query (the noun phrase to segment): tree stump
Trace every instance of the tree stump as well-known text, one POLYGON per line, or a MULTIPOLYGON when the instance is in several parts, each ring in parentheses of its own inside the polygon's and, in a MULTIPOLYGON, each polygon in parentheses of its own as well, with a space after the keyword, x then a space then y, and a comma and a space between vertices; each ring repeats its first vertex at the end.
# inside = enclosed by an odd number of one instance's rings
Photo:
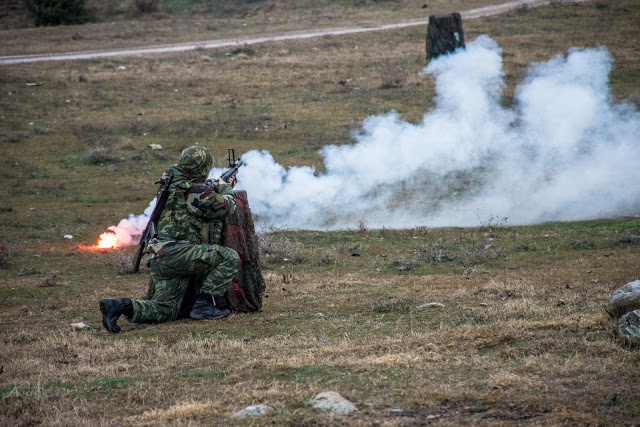
POLYGON ((441 55, 453 52, 456 48, 465 47, 461 15, 457 13, 442 15, 430 15, 429 20, 426 38, 426 59, 428 61, 441 55))
MULTIPOLYGON (((216 297, 216 305, 222 309, 227 308, 235 312, 254 312, 260 310, 266 287, 260 265, 258 244, 253 221, 247 198, 246 191, 234 191, 237 202, 237 207, 233 215, 224 222, 220 245, 233 249, 239 254, 241 261, 240 269, 234 280, 229 286, 223 298, 216 297)), ((178 317, 187 319, 195 301, 195 296, 203 284, 205 276, 201 275, 193 275, 190 279, 178 317)), ((145 299, 151 299, 155 291, 152 278, 145 299)), ((215 242, 216 236, 209 236, 208 243, 215 242)))

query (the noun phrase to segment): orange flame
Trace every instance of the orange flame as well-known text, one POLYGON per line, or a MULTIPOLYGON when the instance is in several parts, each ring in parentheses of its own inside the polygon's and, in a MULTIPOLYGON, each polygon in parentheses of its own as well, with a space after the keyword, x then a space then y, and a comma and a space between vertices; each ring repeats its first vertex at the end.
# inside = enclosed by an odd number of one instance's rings
POLYGON ((114 249, 118 247, 118 241, 117 237, 114 233, 110 232, 101 233, 98 243, 96 244, 96 248, 101 249, 114 249))

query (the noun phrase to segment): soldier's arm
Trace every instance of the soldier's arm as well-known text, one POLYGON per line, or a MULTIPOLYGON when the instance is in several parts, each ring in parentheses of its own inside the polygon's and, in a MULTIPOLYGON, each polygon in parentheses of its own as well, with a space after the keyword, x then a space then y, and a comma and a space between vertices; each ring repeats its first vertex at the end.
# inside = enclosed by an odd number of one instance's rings
POLYGON ((187 196, 187 207, 190 213, 205 219, 223 219, 233 214, 236 208, 236 199, 231 186, 224 184, 219 186, 217 194, 211 187, 204 185, 192 187, 187 196))

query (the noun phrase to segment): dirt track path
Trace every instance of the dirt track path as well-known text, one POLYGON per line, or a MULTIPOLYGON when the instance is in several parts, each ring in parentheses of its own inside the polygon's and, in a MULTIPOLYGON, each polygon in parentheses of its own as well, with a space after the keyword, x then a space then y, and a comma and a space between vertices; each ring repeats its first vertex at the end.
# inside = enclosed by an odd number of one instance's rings
MULTIPOLYGON (((127 56, 179 52, 197 49, 210 49, 288 40, 296 40, 331 35, 339 35, 393 29, 428 24, 428 17, 399 23, 376 26, 326 29, 265 35, 260 37, 232 38, 207 41, 170 44, 124 49, 117 49, 46 54, 37 54, 6 56, 0 56, 0 65, 52 61, 90 59, 106 57, 127 56)), ((551 0, 517 0, 498 5, 484 7, 460 12, 463 19, 471 19, 486 16, 496 15, 525 6, 536 7, 552 4, 551 0)), ((572 0, 577 3, 584 0, 572 0)))

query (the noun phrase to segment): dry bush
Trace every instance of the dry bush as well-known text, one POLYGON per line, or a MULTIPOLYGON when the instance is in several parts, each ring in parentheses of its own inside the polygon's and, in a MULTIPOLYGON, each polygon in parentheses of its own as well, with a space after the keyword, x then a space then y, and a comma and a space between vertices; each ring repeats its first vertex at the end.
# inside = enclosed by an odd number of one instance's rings
POLYGON ((440 239, 431 245, 429 252, 428 258, 430 263, 435 264, 443 262, 451 261, 455 259, 451 246, 446 244, 443 240, 444 239, 440 239))
POLYGON ((625 231, 623 235, 619 238, 619 242, 627 244, 636 245, 640 245, 640 229, 635 229, 637 230, 629 230, 625 231))
POLYGON ((594 241, 591 237, 587 231, 583 238, 574 240, 571 244, 571 247, 576 250, 592 250, 596 249, 596 245, 594 241))
POLYGON ((233 50, 229 53, 229 55, 234 56, 253 56, 256 54, 255 50, 251 47, 245 44, 233 50))
POLYGON ((414 270, 418 263, 417 260, 408 258, 404 256, 401 257, 401 258, 393 262, 393 264, 397 269, 399 271, 403 272, 410 271, 414 270))
POLYGON ((336 262, 337 250, 334 246, 332 248, 324 251, 318 262, 319 265, 326 265, 331 264, 336 262))
POLYGON ((102 146, 98 146, 88 150, 87 159, 90 164, 99 164, 114 161, 115 158, 110 148, 102 146))
POLYGON ((271 264, 278 264, 284 262, 295 264, 302 264, 306 259, 304 251, 304 245, 288 238, 276 238, 272 235, 268 234, 257 233, 258 247, 260 254, 260 260, 265 266, 271 264))
POLYGON ((156 11, 158 6, 159 0, 134 0, 134 4, 137 11, 141 13, 151 13, 156 11))
POLYGON ((462 251, 462 255, 458 258, 462 265, 467 266, 475 265, 493 261, 500 259, 504 257, 504 251, 500 248, 493 247, 492 240, 490 237, 480 238, 481 239, 472 238, 470 242, 470 247, 467 249, 462 251))
POLYGON ((56 274, 52 274, 52 275, 44 277, 41 283, 41 287, 52 287, 57 285, 58 283, 58 279, 56 274))

